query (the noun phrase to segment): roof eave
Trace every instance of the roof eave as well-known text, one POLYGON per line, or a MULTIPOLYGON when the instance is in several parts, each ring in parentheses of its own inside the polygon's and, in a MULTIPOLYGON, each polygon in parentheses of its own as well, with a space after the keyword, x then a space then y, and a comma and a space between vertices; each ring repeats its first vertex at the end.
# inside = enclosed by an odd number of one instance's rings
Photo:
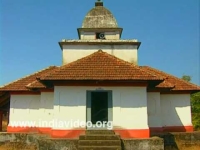
POLYGON ((62 51, 63 49, 63 45, 103 45, 101 44, 108 45, 136 45, 138 50, 141 44, 141 42, 139 42, 136 40, 64 40, 66 39, 62 40, 61 42, 58 42, 61 49, 62 51))

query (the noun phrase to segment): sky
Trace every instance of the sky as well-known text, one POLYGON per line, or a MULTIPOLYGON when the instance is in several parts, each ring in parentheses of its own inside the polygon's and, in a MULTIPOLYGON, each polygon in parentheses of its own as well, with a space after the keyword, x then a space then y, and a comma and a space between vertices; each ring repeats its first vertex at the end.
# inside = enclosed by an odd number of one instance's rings
MULTIPOLYGON (((57 43, 63 39, 78 39, 77 28, 80 28, 83 20, 88 11, 94 7, 95 0, 7 0, 0 0, 0 86, 8 83, 28 75, 52 65, 58 66, 62 65, 62 51, 57 43)), ((186 75, 191 75, 193 83, 200 85, 200 1, 198 0, 138 0, 103 0, 104 6, 110 10, 117 20, 119 27, 123 27, 122 39, 137 39, 142 43, 138 52, 139 66, 147 65, 158 69, 179 77, 186 75)))

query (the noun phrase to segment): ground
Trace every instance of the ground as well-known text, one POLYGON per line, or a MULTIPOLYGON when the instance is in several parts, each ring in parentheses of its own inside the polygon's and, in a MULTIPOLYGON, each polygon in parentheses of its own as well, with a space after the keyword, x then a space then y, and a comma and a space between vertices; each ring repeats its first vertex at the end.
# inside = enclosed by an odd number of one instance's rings
POLYGON ((30 145, 28 146, 23 143, 16 143, 12 142, 14 143, 8 143, 1 145, 0 146, 0 150, 37 150, 36 146, 32 145, 31 147, 30 145))

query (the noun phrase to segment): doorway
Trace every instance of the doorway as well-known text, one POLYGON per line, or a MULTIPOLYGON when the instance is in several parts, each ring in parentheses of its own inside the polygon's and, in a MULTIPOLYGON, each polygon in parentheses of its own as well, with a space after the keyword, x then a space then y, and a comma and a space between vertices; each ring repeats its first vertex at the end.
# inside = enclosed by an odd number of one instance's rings
POLYGON ((87 91, 87 118, 87 122, 91 122, 92 124, 92 128, 97 128, 97 123, 106 123, 110 121, 112 121, 112 112, 113 108, 112 103, 112 91, 87 91))
POLYGON ((105 120, 107 123, 108 119, 108 92, 92 92, 91 95, 91 120, 92 124, 95 124, 100 121, 101 122, 103 123, 105 120))

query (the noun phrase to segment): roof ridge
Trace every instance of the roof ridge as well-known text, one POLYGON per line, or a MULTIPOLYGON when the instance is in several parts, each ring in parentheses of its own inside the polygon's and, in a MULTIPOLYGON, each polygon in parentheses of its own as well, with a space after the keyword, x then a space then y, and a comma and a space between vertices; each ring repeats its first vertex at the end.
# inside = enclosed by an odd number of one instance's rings
MULTIPOLYGON (((36 83, 39 83, 43 85, 43 86, 47 86, 41 82, 40 78, 43 77, 48 76, 46 75, 41 75, 38 77, 36 77, 36 79, 30 83, 25 86, 27 88, 31 88, 32 85, 36 83)), ((55 69, 52 68, 48 73, 49 74, 50 74, 54 71, 60 67, 61 66, 54 66, 55 69)))
POLYGON ((37 78, 36 80, 26 85, 26 87, 30 87, 29 86, 37 81, 37 78))
POLYGON ((4 87, 17 82, 23 79, 30 77, 34 75, 42 72, 43 71, 48 69, 58 67, 56 66, 48 66, 50 67, 45 68, 31 74, 25 76, 21 78, 8 83, 1 86, 0 85, 0 89, 4 87))
POLYGON ((36 80, 32 82, 25 86, 26 88, 30 89, 34 88, 38 88, 42 86, 43 87, 47 88, 48 87, 39 80, 36 80), (42 84, 39 86, 40 85, 35 86, 34 84, 42 84), (34 85, 34 86, 33 87, 33 85, 34 85))
POLYGON ((94 58, 96 56, 100 57, 104 57, 111 60, 112 61, 119 62, 119 65, 125 65, 130 68, 135 69, 144 74, 146 74, 152 77, 155 77, 160 80, 165 80, 159 76, 155 75, 157 74, 152 74, 151 72, 147 72, 143 69, 139 67, 139 66, 132 63, 119 58, 113 55, 103 51, 104 50, 99 49, 99 50, 94 52, 94 53, 91 54, 76 60, 76 61, 71 62, 60 67, 54 71, 51 75, 49 74, 47 74, 47 75, 40 78, 41 80, 45 80, 46 79, 52 75, 56 74, 57 72, 62 71, 67 68, 72 66, 73 68, 73 65, 77 65, 81 63, 80 62, 87 60, 91 59, 89 58, 94 58))
MULTIPOLYGON (((198 85, 196 85, 190 82, 184 80, 173 75, 160 70, 147 66, 143 66, 149 68, 156 71, 166 74, 166 75, 176 79, 180 81, 195 87, 198 87, 200 90, 200 86, 198 85)), ((176 86, 176 85, 175 84, 175 86, 176 86)))
MULTIPOLYGON (((85 57, 79 59, 75 61, 60 67, 61 70, 62 68, 63 67, 68 65, 69 65, 69 66, 74 64, 72 63, 75 63, 81 60, 87 59, 88 58, 93 57, 93 56, 98 54, 101 53, 114 60, 115 59, 116 61, 116 59, 122 63, 123 63, 132 67, 136 67, 138 69, 143 72, 146 72, 138 66, 132 63, 119 58, 106 52, 101 49, 99 49, 99 50, 85 57)), ((148 74, 152 75, 153 76, 157 76, 155 75, 154 75, 148 72, 148 74)))
MULTIPOLYGON (((61 70, 61 69, 72 65, 75 64, 81 60, 83 60, 87 58, 89 58, 94 55, 94 54, 99 52, 100 50, 98 50, 98 51, 86 56, 76 60, 67 64, 60 66, 59 65, 56 71, 55 69, 55 73, 58 69, 58 71, 61 70)), ((48 76, 47 74, 46 76, 39 78, 42 79, 48 76)), ((103 50, 101 50, 101 51, 102 51, 103 50)))
MULTIPOLYGON (((68 67, 72 65, 77 63, 78 62, 82 60, 84 60, 91 57, 100 52, 101 52, 105 53, 100 49, 99 50, 91 54, 81 58, 69 63, 58 67, 58 71, 62 69, 63 68, 68 67)), ((47 74, 45 77, 48 76, 47 74)), ((44 78, 43 76, 41 79, 44 78)), ((55 71, 57 71, 56 69, 55 71)))
MULTIPOLYGON (((58 70, 62 69, 62 68, 70 66, 74 64, 75 64, 81 60, 83 60, 87 58, 89 58, 94 55, 94 54, 99 52, 100 50, 98 50, 98 51, 84 57, 78 59, 74 61, 64 65, 60 66, 58 66, 58 70)), ((101 50, 101 51, 102 51, 103 50, 101 50)))
POLYGON ((29 86, 37 82, 38 80, 36 78, 36 80, 26 85, 26 87, 31 87, 29 86))

